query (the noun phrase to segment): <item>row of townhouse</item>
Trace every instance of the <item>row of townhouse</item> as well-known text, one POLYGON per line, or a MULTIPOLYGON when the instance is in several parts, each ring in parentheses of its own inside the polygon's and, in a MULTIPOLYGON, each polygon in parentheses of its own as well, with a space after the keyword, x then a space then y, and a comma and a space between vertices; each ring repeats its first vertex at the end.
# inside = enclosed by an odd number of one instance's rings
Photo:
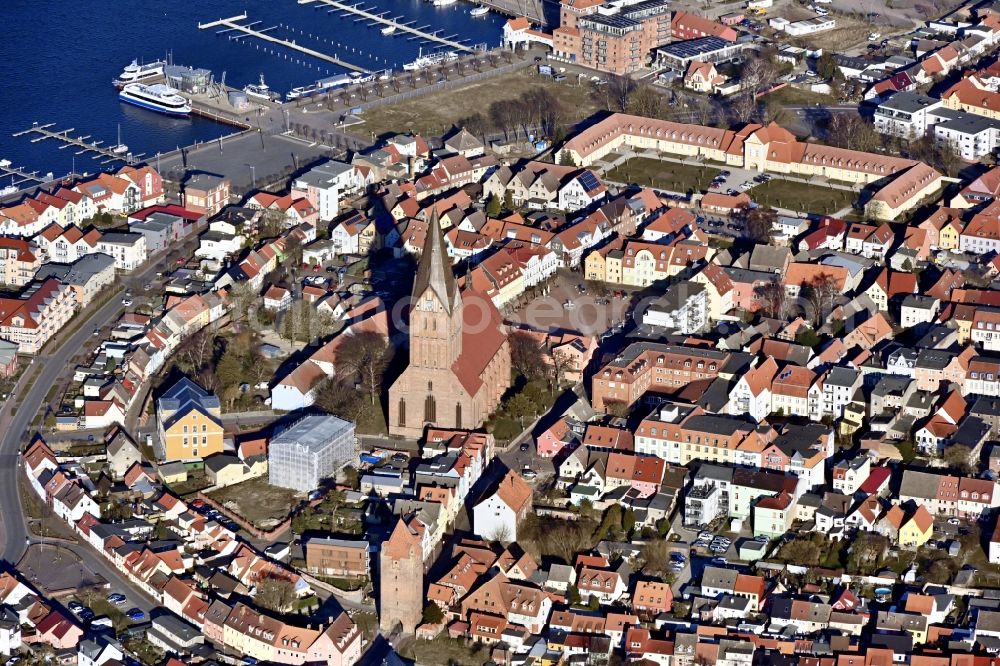
POLYGON ((570 213, 589 208, 606 196, 608 190, 592 170, 547 163, 530 161, 526 163, 500 167, 488 175, 483 184, 484 200, 494 197, 503 202, 508 195, 515 206, 539 210, 554 209, 570 213))
POLYGON ((509 243, 479 263, 470 275, 471 288, 489 297, 495 306, 500 309, 521 298, 525 291, 543 282, 555 274, 558 265, 556 254, 551 249, 524 244, 515 241, 509 243))
POLYGON ((63 263, 72 263, 87 255, 101 253, 111 256, 114 260, 115 268, 125 272, 131 272, 145 262, 148 256, 146 238, 143 234, 132 232, 101 231, 94 228, 83 230, 73 225, 65 227, 53 224, 43 229, 34 239, 47 261, 63 263))
MULTIPOLYGON (((148 517, 166 521, 183 540, 166 547, 167 541, 152 547, 141 540, 152 535, 152 531, 141 533, 137 541, 118 525, 101 522, 99 506, 82 502, 72 511, 60 512, 58 508, 67 487, 79 486, 79 482, 67 476, 48 447, 39 439, 25 452, 23 460, 29 481, 38 494, 53 505, 60 516, 134 584, 160 603, 168 610, 198 628, 212 641, 245 656, 280 664, 322 663, 331 666, 350 666, 360 660, 363 643, 358 627, 343 612, 328 625, 301 628, 265 614, 242 602, 213 601, 186 575, 198 561, 202 560, 206 549, 226 559, 225 571, 251 595, 262 581, 270 577, 289 581, 297 596, 310 595, 311 589, 300 575, 263 556, 216 523, 190 511, 184 502, 166 492, 147 505, 148 517)), ((137 482, 148 477, 139 463, 134 463, 125 477, 127 487, 138 489, 137 482)), ((156 492, 153 486, 147 485, 147 492, 156 492)))
POLYGON ((0 235, 10 236, 33 237, 52 223, 62 227, 79 225, 96 214, 103 212, 126 214, 143 207, 162 202, 164 198, 162 179, 154 168, 147 166, 125 166, 113 174, 103 173, 81 181, 60 183, 50 192, 42 191, 13 205, 0 207, 0 235))

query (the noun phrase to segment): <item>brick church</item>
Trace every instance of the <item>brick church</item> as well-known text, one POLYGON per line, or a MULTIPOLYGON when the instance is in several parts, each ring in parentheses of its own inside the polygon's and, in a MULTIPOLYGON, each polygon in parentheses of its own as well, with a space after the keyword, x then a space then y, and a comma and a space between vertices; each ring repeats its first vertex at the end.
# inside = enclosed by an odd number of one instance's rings
POLYGON ((409 319, 409 365, 389 389, 389 434, 419 440, 427 425, 452 429, 473 429, 481 426, 495 408, 510 384, 510 351, 500 314, 487 296, 469 289, 461 291, 454 276, 437 213, 430 221, 413 288, 409 319))

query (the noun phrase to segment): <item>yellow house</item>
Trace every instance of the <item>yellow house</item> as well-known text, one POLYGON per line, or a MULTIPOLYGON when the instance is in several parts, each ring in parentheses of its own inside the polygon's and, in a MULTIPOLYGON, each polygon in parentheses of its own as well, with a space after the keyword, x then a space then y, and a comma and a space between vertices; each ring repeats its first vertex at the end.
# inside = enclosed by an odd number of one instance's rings
POLYGON ((185 460, 200 459, 223 451, 223 429, 219 399, 185 377, 175 384, 157 400, 157 419, 160 449, 156 453, 160 460, 185 460))
POLYGON ((600 250, 594 250, 588 254, 584 261, 584 273, 587 280, 605 281, 606 271, 606 261, 600 250))
POLYGON ((223 487, 236 484, 251 478, 250 468, 243 463, 237 456, 230 454, 217 454, 205 460, 205 471, 206 477, 211 484, 218 487, 223 487))
POLYGON ((844 413, 839 425, 839 431, 842 436, 851 436, 859 429, 864 421, 866 414, 865 403, 858 401, 854 401, 844 407, 844 413))
POLYGON ((732 282, 723 268, 716 264, 707 264, 705 268, 691 278, 692 282, 703 285, 706 290, 709 321, 717 321, 733 309, 733 296, 734 290, 732 282))
POLYGON ((916 549, 928 542, 933 535, 934 520, 924 505, 920 505, 903 525, 899 528, 899 545, 905 548, 916 549))

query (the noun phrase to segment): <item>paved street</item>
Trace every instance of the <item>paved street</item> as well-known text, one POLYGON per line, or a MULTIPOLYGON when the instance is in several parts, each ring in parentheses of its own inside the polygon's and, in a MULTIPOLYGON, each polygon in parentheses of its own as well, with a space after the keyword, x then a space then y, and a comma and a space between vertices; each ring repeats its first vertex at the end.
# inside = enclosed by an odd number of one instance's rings
MULTIPOLYGON (((49 390, 71 366, 70 359, 91 342, 93 329, 107 326, 117 319, 124 307, 116 296, 98 309, 76 315, 84 320, 73 319, 68 327, 79 326, 68 338, 56 339, 46 350, 46 354, 36 357, 15 388, 15 394, 23 396, 20 406, 14 409, 14 399, 8 399, 0 410, 0 428, 4 432, 0 441, 0 540, 4 544, 0 559, 15 565, 20 561, 28 545, 43 541, 29 531, 19 492, 19 475, 23 473, 20 463, 21 444, 34 434, 30 429, 31 423, 41 407, 49 390), (27 393, 23 394, 25 382, 37 372, 37 376, 27 393)), ((130 595, 137 606, 147 611, 156 607, 156 603, 133 588, 123 576, 89 546, 63 541, 63 546, 75 554, 87 569, 109 581, 114 588, 134 590, 130 595)), ((143 284, 159 267, 162 255, 149 260, 143 269, 119 282, 128 289, 135 289, 143 284)))

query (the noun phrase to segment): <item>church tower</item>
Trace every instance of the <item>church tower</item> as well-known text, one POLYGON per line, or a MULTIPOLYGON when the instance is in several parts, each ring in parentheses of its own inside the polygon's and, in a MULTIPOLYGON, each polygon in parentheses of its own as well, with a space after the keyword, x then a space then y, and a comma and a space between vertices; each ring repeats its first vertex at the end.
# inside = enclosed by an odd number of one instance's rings
POLYGON ((463 311, 462 300, 447 252, 438 216, 435 210, 429 223, 425 244, 420 260, 413 287, 410 314, 410 367, 449 370, 462 353, 462 335, 463 311))
POLYGON ((413 635, 422 618, 424 594, 423 583, 424 572, 422 546, 420 534, 409 526, 404 517, 400 517, 390 537, 382 545, 380 556, 379 579, 379 622, 381 630, 388 634, 401 624, 404 634, 413 635))

